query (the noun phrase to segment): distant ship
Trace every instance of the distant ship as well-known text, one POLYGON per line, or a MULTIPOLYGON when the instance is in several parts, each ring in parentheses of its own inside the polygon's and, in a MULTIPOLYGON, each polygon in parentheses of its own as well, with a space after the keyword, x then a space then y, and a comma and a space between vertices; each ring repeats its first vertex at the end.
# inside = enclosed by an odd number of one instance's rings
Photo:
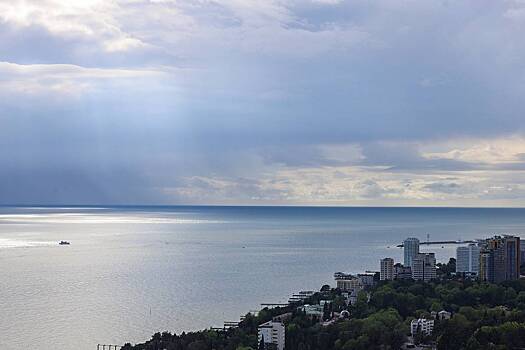
POLYGON ((70 245, 70 242, 66 241, 61 241, 60 240, 59 245, 70 245))

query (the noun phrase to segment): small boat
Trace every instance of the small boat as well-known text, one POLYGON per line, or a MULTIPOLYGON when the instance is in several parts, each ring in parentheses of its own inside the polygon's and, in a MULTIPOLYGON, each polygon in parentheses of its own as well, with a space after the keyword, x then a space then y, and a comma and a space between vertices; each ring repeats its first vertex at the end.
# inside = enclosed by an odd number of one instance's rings
POLYGON ((70 242, 66 241, 61 241, 60 240, 59 245, 70 245, 70 242))

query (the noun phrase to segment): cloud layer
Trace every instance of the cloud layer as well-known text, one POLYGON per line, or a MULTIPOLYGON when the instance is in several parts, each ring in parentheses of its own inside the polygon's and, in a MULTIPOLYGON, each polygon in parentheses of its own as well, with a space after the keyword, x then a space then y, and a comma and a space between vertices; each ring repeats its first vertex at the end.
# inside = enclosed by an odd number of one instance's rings
POLYGON ((525 94, 525 4, 521 1, 340 1, 160 0, 140 1, 62 0, 0 1, 0 199, 1 203, 195 204, 443 205, 524 206, 525 126, 523 98, 525 94))

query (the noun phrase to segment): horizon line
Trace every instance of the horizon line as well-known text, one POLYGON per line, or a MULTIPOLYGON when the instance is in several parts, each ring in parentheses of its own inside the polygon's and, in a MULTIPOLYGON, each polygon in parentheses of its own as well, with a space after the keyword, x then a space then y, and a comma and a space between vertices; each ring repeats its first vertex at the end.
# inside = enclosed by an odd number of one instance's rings
POLYGON ((0 207, 18 207, 22 208, 35 207, 47 208, 70 207, 89 207, 93 208, 114 207, 150 207, 154 208, 165 207, 209 207, 226 208, 230 207, 279 208, 361 208, 394 209, 398 208, 413 209, 525 209, 525 206, 478 206, 444 205, 440 206, 424 205, 325 205, 321 204, 317 205, 301 204, 76 204, 62 203, 60 204, 0 204, 0 207))

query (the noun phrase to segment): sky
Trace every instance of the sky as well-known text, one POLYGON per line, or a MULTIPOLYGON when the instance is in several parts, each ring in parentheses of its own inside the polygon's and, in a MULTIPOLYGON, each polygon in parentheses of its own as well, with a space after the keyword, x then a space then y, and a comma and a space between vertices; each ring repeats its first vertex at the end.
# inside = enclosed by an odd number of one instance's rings
POLYGON ((0 204, 168 204, 410 206, 525 206, 525 0, 422 1, 416 0, 75 0, 0 0, 0 204))

